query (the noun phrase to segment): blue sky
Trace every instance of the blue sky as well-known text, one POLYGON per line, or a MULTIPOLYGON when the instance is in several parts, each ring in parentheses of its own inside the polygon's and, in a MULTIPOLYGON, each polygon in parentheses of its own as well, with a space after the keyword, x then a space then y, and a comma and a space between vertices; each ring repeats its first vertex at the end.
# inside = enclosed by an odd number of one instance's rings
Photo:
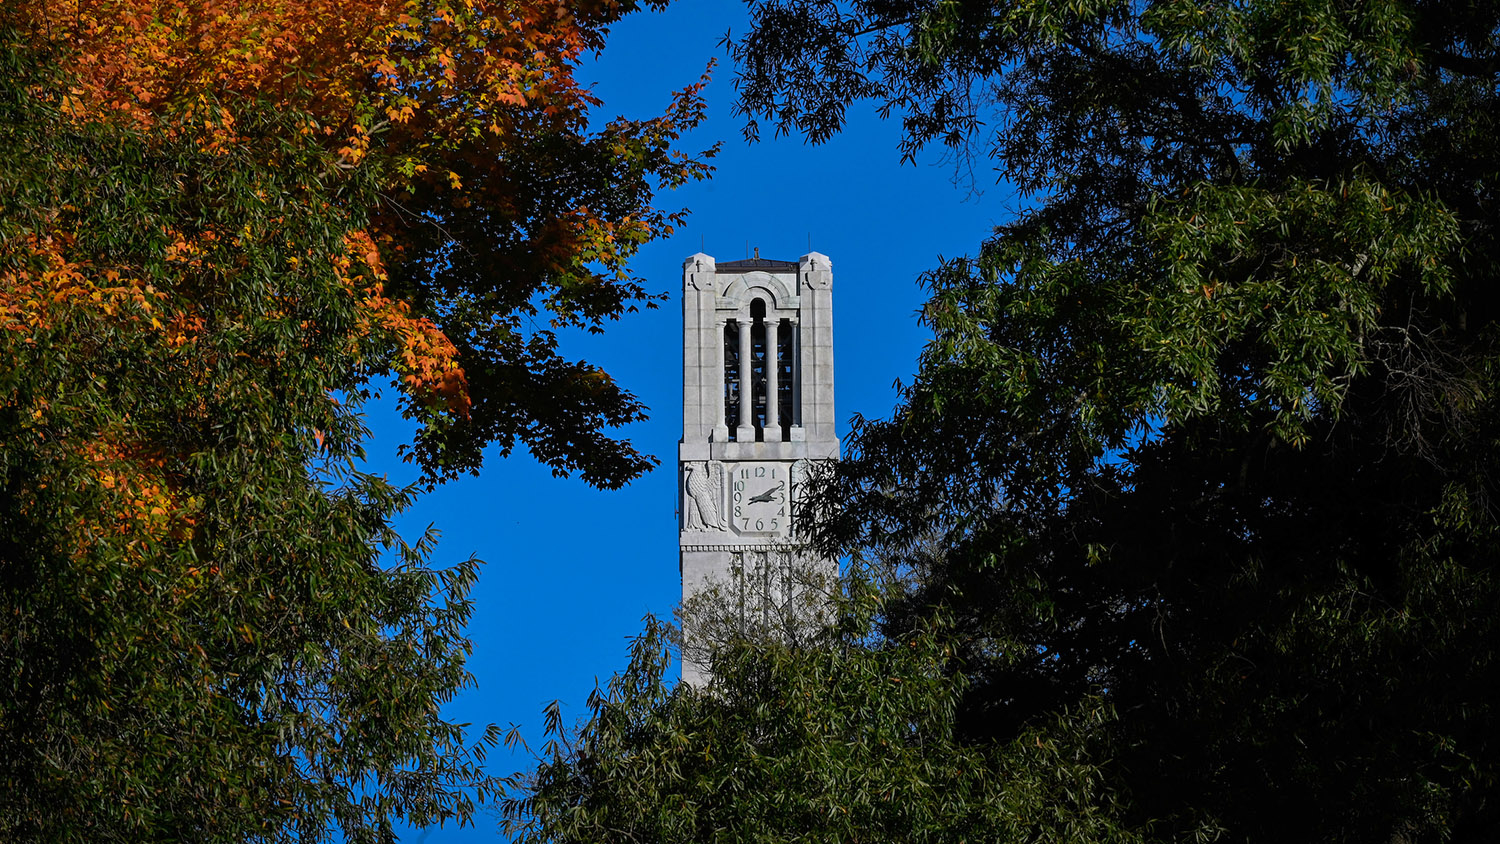
MULTIPOLYGON (((721 260, 739 259, 758 246, 763 257, 793 260, 812 248, 831 257, 834 267, 836 398, 841 437, 851 415, 885 416, 894 404, 894 379, 910 377, 926 336, 915 318, 923 299, 916 278, 944 257, 972 253, 988 231, 1014 213, 1015 199, 989 180, 980 198, 952 184, 953 168, 935 153, 916 165, 899 165, 898 126, 878 121, 869 106, 854 108, 846 133, 819 147, 765 133, 763 142, 747 146, 733 113, 733 69, 717 44, 725 32, 746 29, 745 7, 729 0, 682 0, 663 13, 637 14, 614 28, 604 54, 581 69, 605 104, 595 113, 601 123, 618 114, 641 119, 662 113, 672 91, 694 82, 712 57, 721 62, 708 89, 709 119, 684 144, 697 150, 724 141, 714 178, 660 197, 663 207, 690 207, 693 215, 672 239, 644 247, 632 264, 651 290, 669 292, 672 298, 658 309, 630 315, 599 336, 567 335, 563 353, 601 366, 651 407, 651 419, 625 431, 638 448, 661 458, 662 466, 621 491, 599 492, 574 479, 557 479, 521 450, 506 460, 491 456, 479 477, 462 478, 424 496, 400 522, 404 536, 414 538, 430 525, 442 533, 433 562, 448 565, 474 555, 486 562, 474 596, 471 671, 477 683, 447 709, 451 717, 477 725, 517 723, 536 748, 545 704, 559 699, 568 724, 583 716, 588 692, 624 666, 628 638, 639 633, 646 613, 669 617, 680 596, 674 459, 681 428, 680 270, 683 258, 701 249, 721 260)), ((374 433, 369 450, 372 468, 402 482, 414 475, 394 454, 411 430, 387 404, 376 404, 367 419, 374 433)), ((485 815, 475 827, 410 831, 405 840, 435 842, 498 841, 496 825, 485 815)), ((490 756, 491 769, 502 776, 530 764, 501 750, 490 756)))

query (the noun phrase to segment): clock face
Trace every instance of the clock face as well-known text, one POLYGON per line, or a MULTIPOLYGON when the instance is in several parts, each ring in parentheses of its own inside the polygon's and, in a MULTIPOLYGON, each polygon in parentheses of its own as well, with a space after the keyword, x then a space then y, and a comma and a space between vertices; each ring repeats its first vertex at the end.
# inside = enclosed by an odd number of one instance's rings
POLYGON ((788 536, 790 527, 791 515, 789 463, 740 463, 732 466, 730 477, 730 514, 733 531, 742 535, 769 536, 788 536))

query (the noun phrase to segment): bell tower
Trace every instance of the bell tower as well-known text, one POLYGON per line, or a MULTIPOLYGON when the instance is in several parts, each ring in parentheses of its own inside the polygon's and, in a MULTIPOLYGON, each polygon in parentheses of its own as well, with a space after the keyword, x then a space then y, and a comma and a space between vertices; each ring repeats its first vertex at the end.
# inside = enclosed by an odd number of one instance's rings
MULTIPOLYGON (((711 589, 736 605, 730 609, 749 627, 785 633, 806 620, 810 596, 799 594, 800 573, 821 574, 827 583, 837 574, 836 561, 815 559, 800 546, 794 514, 811 461, 837 460, 841 448, 835 432, 830 258, 814 251, 795 261, 761 259, 757 248, 755 258, 720 263, 702 252, 685 259, 683 270, 684 370, 684 428, 679 450, 680 561, 684 606, 711 589)), ((683 681, 701 686, 708 678, 692 644, 707 636, 684 612, 683 681)))

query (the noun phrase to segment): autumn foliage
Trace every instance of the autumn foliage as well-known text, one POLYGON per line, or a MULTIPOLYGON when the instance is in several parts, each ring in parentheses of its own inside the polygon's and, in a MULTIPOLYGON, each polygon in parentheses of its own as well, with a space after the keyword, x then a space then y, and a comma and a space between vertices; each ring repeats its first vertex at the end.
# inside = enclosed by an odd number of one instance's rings
MULTIPOLYGON (((296 114, 293 128, 334 152, 337 168, 373 167, 379 188, 407 198, 436 192, 457 209, 481 204, 503 215, 515 215, 524 198, 493 189, 466 195, 465 176, 475 168, 504 171, 508 157, 536 138, 583 131, 594 99, 573 77, 573 68, 585 51, 603 47, 602 26, 629 9, 620 3, 476 2, 146 2, 32 3, 15 10, 13 24, 67 53, 74 61, 67 91, 59 92, 55 105, 73 123, 107 122, 189 141, 210 154, 253 143, 236 116, 237 103, 248 101, 296 114), (378 136, 380 162, 366 162, 378 136)), ((611 217, 580 203, 538 225, 539 270, 563 278, 558 316, 598 322, 622 301, 645 298, 624 271, 624 262, 640 244, 670 232, 679 215, 653 211, 611 217), (610 284, 602 307, 580 304, 600 294, 567 288, 610 284), (579 272, 583 263, 603 269, 579 272)), ((395 202, 363 209, 369 217, 346 236, 343 253, 327 257, 371 309, 369 323, 399 337, 402 380, 424 405, 441 395, 446 410, 465 415, 469 402, 456 351, 430 319, 386 298, 379 240, 395 253, 406 252, 399 231, 409 225, 395 202)), ((680 94, 669 117, 631 128, 657 150, 697 118, 696 85, 680 94)), ((68 221, 56 219, 54 229, 30 237, 33 255, 58 272, 80 267, 55 235, 68 221)), ((236 234, 205 227, 189 234, 169 230, 168 260, 201 261, 202 243, 236 234)), ((671 185, 708 172, 702 163, 670 152, 664 161, 642 162, 671 185)), ((12 285, 19 289, 31 280, 12 271, 12 285)))
POLYGON ((697 85, 678 93, 661 118, 590 124, 595 101, 573 72, 633 3, 265 0, 35 0, 0 12, 0 575, 0 656, 8 683, 0 704, 0 838, 55 840, 313 838, 338 827, 349 840, 381 840, 398 816, 419 823, 467 816, 486 783, 460 729, 442 720, 437 706, 464 682, 462 625, 473 562, 440 573, 426 566, 427 543, 403 544, 388 522, 413 494, 361 473, 361 402, 389 383, 421 430, 407 452, 431 483, 477 466, 488 444, 507 454, 519 441, 556 470, 608 488, 626 482, 655 462, 607 433, 645 409, 599 369, 560 355, 555 327, 595 328, 655 298, 626 267, 639 245, 669 233, 681 214, 654 207, 655 192, 709 172, 673 144, 702 114, 697 85))

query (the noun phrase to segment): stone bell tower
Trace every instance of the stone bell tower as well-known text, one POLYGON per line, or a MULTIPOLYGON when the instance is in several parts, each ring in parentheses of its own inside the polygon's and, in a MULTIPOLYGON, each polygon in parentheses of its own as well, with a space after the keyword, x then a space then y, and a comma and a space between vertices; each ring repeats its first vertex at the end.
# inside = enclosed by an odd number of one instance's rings
POLYGON ((807 620, 808 608, 817 599, 798 593, 809 571, 829 583, 837 573, 836 561, 815 559, 800 547, 794 513, 810 461, 838 459, 841 447, 835 432, 830 258, 814 251, 795 261, 761 259, 757 248, 755 258, 720 263, 702 253, 686 258, 683 271, 684 428, 679 450, 680 563, 684 604, 683 681, 699 685, 708 680, 693 645, 710 635, 686 614, 691 601, 709 590, 721 597, 719 619, 729 610, 748 627, 775 635, 807 620))

